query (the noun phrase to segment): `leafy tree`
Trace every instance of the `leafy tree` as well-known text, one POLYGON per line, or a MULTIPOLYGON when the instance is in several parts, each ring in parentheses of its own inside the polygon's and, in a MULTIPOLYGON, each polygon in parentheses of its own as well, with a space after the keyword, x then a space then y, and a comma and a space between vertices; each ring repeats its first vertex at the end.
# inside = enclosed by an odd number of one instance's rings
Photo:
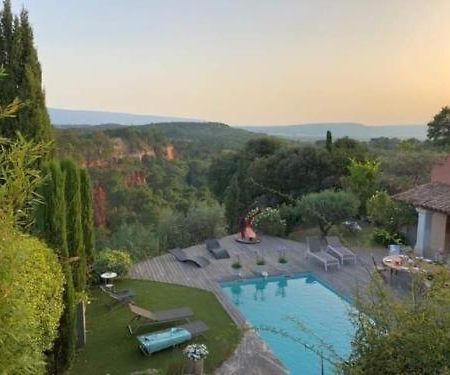
POLYGON ((402 226, 416 223, 417 215, 415 210, 412 206, 399 202, 395 202, 385 191, 379 191, 370 198, 367 203, 367 212, 368 216, 374 223, 383 227, 392 232, 399 232, 402 226))
POLYGON ((357 298, 353 318, 357 330, 352 343, 352 351, 349 360, 341 364, 341 372, 345 374, 384 374, 388 375, 405 374, 450 374, 450 334, 450 289, 447 284, 450 277, 447 269, 443 269, 435 275, 433 283, 429 290, 424 290, 421 277, 414 276, 412 284, 412 291, 401 299, 396 298, 391 290, 385 286, 380 277, 375 277, 368 290, 357 298))
POLYGON ((351 191, 359 198, 360 204, 360 214, 366 214, 366 204, 368 199, 378 190, 380 175, 380 163, 377 161, 372 161, 370 160, 361 162, 354 159, 352 159, 349 167, 348 167, 350 175, 345 179, 345 184, 348 188, 351 191))
POLYGON ((45 104, 45 97, 42 87, 42 73, 34 43, 32 29, 28 19, 28 14, 26 10, 22 10, 19 16, 13 17, 10 0, 5 0, 0 15, 0 63, 7 75, 5 82, 0 93, 0 103, 14 103, 19 98, 23 103, 21 110, 16 116, 7 118, 0 128, 0 135, 10 138, 15 138, 18 130, 25 138, 40 141, 50 141, 53 137, 53 130, 45 104))
POLYGON ((326 136, 326 149, 330 152, 332 149, 333 142, 332 139, 332 135, 331 131, 327 131, 326 136))
POLYGON ((210 167, 209 166, 208 177, 209 187, 219 201, 219 202, 223 203, 225 198, 225 194, 228 186, 229 186, 233 176, 236 171, 239 159, 238 153, 229 151, 225 151, 220 153, 216 157, 212 159, 210 167))
POLYGON ((250 209, 253 202, 252 191, 253 185, 250 183, 247 172, 247 162, 242 159, 239 162, 237 170, 232 178, 231 183, 226 190, 224 203, 225 207, 225 211, 226 223, 229 231, 233 232, 237 231, 240 219, 250 209))
POLYGON ((81 197, 80 188, 80 171, 76 164, 70 160, 66 160, 61 163, 61 167, 65 175, 65 189, 66 211, 66 219, 67 241, 69 255, 78 259, 73 265, 74 279, 74 284, 76 291, 84 291, 86 284, 86 257, 84 251, 83 237, 81 197))
POLYGON ((217 238, 222 236, 225 234, 224 215, 224 209, 217 203, 211 204, 207 202, 196 202, 191 206, 186 215, 184 229, 189 235, 189 240, 190 244, 194 244, 203 242, 209 238, 217 238))
POLYGON ((318 193, 311 193, 304 196, 298 204, 299 210, 304 222, 311 225, 318 225, 324 237, 332 227, 332 226, 352 217, 357 214, 360 203, 355 195, 346 191, 341 191, 325 190, 318 193))
POLYGON ((450 107, 445 105, 438 114, 435 115, 432 121, 427 124, 428 128, 427 135, 428 139, 432 141, 436 145, 450 145, 450 107))
POLYGON ((92 264, 94 258, 95 246, 94 213, 93 211, 93 207, 92 188, 90 178, 88 172, 84 169, 80 169, 80 193, 81 199, 82 229, 83 235, 84 253, 86 257, 86 261, 90 264, 92 264))
POLYGON ((252 160, 256 158, 262 157, 266 157, 272 155, 279 149, 282 147, 283 143, 281 140, 273 137, 262 137, 256 139, 250 140, 246 143, 244 150, 246 157, 252 160))
POLYGON ((436 160, 443 157, 443 154, 434 150, 419 150, 415 149, 406 151, 400 150, 396 150, 382 153, 379 158, 380 162, 380 184, 391 194, 393 194, 405 191, 418 185, 423 184, 429 181, 432 167, 436 160))
POLYGON ((97 237, 97 248, 102 249, 106 248, 121 249, 128 251, 128 252, 135 261, 151 256, 159 255, 159 250, 163 244, 160 244, 158 240, 158 233, 152 228, 139 222, 135 222, 133 223, 124 223, 116 228, 111 234, 107 233, 98 232, 97 237))
POLYGON ((160 219, 158 224, 157 231, 161 240, 161 244, 164 248, 185 247, 202 242, 209 238, 214 238, 219 237, 225 234, 224 211, 222 207, 217 203, 201 202, 194 202, 185 215, 167 208, 160 213, 160 219))

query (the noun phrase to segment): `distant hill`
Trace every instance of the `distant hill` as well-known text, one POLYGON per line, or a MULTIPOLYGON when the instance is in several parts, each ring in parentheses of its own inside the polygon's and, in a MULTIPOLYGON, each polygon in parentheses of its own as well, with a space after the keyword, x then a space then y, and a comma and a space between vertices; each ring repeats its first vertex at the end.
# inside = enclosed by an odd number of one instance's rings
POLYGON ((53 124, 59 127, 76 125, 80 127, 80 124, 87 126, 93 125, 108 124, 135 125, 141 125, 155 123, 178 122, 203 122, 202 120, 185 118, 147 115, 142 115, 125 113, 101 111, 79 110, 58 109, 54 108, 48 108, 52 124, 53 124))
POLYGON ((69 157, 84 163, 92 164, 92 160, 97 164, 105 164, 105 159, 120 159, 129 154, 134 155, 149 153, 158 154, 157 150, 161 148, 173 147, 177 156, 183 159, 198 159, 205 160, 215 155, 222 150, 236 150, 242 148, 246 142, 252 139, 259 138, 261 134, 240 129, 220 123, 198 122, 169 122, 143 125, 139 126, 126 126, 106 124, 95 126, 73 126, 58 127, 56 132, 58 152, 62 158, 69 157))
POLYGON ((373 138, 382 137, 405 139, 409 138, 426 139, 426 135, 427 129, 426 125, 395 125, 371 126, 355 123, 314 123, 312 124, 282 126, 242 126, 241 128, 249 131, 284 137, 293 138, 301 140, 315 140, 324 138, 327 130, 331 131, 334 138, 339 138, 347 136, 355 139, 366 140, 373 138))

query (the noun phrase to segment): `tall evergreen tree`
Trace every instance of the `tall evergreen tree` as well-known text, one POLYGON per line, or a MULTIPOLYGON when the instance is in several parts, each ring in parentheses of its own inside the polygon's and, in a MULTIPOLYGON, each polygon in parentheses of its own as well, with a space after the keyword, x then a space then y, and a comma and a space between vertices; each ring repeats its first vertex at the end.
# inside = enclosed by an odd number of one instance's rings
POLYGON ((27 138, 39 141, 50 141, 53 137, 53 130, 45 103, 45 96, 42 86, 42 73, 35 46, 32 28, 29 22, 27 10, 22 10, 19 17, 13 17, 10 0, 4 0, 2 9, 0 13, 0 64, 4 69, 7 77, 0 93, 0 103, 9 103, 18 97, 24 104, 16 117, 6 119, 0 128, 0 136, 13 138, 18 130, 27 138))
POLYGON ((56 252, 61 262, 65 278, 65 285, 63 298, 64 302, 64 311, 60 321, 58 337, 54 344, 54 348, 49 355, 49 371, 57 373, 61 373, 69 367, 75 353, 76 337, 75 294, 71 266, 68 262, 69 256, 67 245, 66 226, 66 207, 64 185, 64 176, 57 161, 53 161, 45 164, 42 169, 43 175, 47 176, 45 182, 40 188, 39 193, 43 202, 38 206, 36 216, 36 230, 56 252))
POLYGON ((86 257, 88 264, 92 264, 94 256, 95 246, 95 239, 94 224, 92 188, 90 178, 88 172, 84 169, 80 169, 80 191, 81 195, 82 215, 82 223, 83 237, 84 249, 86 257))
POLYGON ((326 149, 329 151, 331 151, 332 147, 332 135, 331 131, 328 130, 326 134, 326 149))
POLYGON ((73 272, 75 289, 80 292, 84 290, 86 285, 86 259, 84 249, 82 227, 82 212, 80 186, 80 174, 79 169, 75 163, 71 160, 65 160, 60 164, 65 175, 65 189, 66 211, 66 218, 67 240, 69 256, 79 258, 73 265, 73 272))

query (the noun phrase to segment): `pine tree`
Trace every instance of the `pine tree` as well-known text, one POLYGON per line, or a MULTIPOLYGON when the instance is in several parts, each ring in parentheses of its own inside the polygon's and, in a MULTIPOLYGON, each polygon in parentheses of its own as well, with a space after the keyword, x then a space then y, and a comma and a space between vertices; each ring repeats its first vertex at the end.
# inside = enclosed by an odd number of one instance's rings
POLYGON ((82 221, 83 237, 84 247, 86 258, 88 264, 92 264, 94 259, 95 243, 94 220, 93 212, 92 189, 90 178, 88 172, 84 169, 80 169, 80 189, 81 193, 82 215, 82 221))
POLYGON ((45 103, 45 95, 42 88, 42 72, 34 42, 33 31, 28 19, 28 14, 26 10, 22 10, 19 17, 12 16, 10 0, 4 0, 2 10, 0 14, 0 64, 5 70, 6 76, 5 83, 0 94, 0 104, 9 103, 17 97, 22 101, 23 105, 16 117, 5 120, 0 129, 0 135, 6 137, 13 138, 18 130, 27 138, 37 141, 49 141, 53 139, 53 130, 45 103))
POLYGON ((66 208, 64 184, 64 176, 57 160, 43 165, 42 169, 42 173, 46 178, 39 191, 42 202, 37 208, 36 217, 36 230, 41 237, 55 250, 61 262, 65 278, 65 285, 63 298, 65 307, 62 315, 60 319, 59 334, 52 351, 49 355, 49 366, 54 373, 61 373, 69 367, 75 353, 76 337, 75 294, 72 275, 72 271, 69 261, 68 263, 69 255, 67 246, 66 225, 66 208))
POLYGON ((80 292, 84 290, 86 285, 86 258, 84 252, 82 225, 82 211, 81 204, 80 181, 80 174, 79 169, 75 163, 71 160, 65 160, 60 164, 65 175, 65 189, 66 211, 66 224, 68 249, 70 257, 77 257, 78 259, 74 264, 73 269, 74 285, 76 290, 80 292))
POLYGON ((326 149, 330 152, 332 149, 332 135, 331 131, 328 130, 326 134, 326 149))

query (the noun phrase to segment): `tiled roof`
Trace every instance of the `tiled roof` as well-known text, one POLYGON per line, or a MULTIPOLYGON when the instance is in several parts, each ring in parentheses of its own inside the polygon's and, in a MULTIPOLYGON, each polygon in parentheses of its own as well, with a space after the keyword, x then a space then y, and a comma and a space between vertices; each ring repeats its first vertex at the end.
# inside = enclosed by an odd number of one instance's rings
POLYGON ((447 214, 450 214, 450 185, 445 184, 438 182, 432 182, 416 187, 393 196, 393 198, 397 200, 406 202, 418 207, 447 214))

